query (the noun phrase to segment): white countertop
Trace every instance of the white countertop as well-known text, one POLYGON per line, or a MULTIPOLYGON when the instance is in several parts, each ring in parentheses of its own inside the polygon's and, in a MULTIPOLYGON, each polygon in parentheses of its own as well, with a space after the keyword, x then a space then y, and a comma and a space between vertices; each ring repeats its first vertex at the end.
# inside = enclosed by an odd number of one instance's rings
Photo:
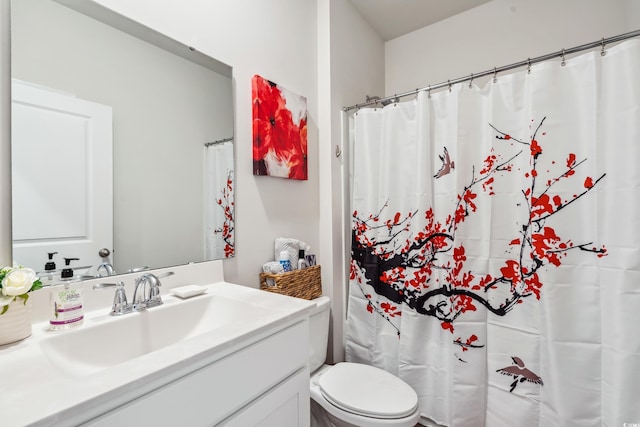
MULTIPOLYGON (((2 386, 0 397, 0 422, 4 427, 21 426, 73 425, 87 420, 83 414, 101 412, 112 406, 125 403, 136 396, 144 394, 199 367, 204 366, 264 337, 269 334, 305 319, 315 304, 309 301, 283 296, 221 281, 206 285, 207 293, 193 298, 213 298, 217 296, 234 299, 266 310, 260 310, 260 315, 247 315, 246 320, 218 327, 212 325, 212 330, 97 372, 75 377, 54 367, 41 344, 55 334, 65 334, 73 331, 47 331, 48 325, 46 321, 34 324, 32 336, 18 343, 0 347, 0 379, 2 386)), ((108 306, 86 313, 84 324, 77 328, 90 328, 98 323, 111 321, 108 306)), ((170 295, 166 288, 163 297, 166 305, 180 303, 180 298, 170 295)), ((123 316, 134 316, 139 313, 132 313, 123 316)))

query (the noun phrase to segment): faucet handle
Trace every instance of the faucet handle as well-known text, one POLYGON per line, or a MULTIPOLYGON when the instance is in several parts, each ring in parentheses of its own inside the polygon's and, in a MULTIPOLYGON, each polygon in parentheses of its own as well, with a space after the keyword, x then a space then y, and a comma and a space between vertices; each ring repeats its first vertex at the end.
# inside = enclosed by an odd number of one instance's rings
POLYGON ((149 281, 150 288, 149 286, 148 302, 152 305, 157 305, 158 303, 162 303, 160 292, 160 288, 161 284, 160 280, 154 275, 149 281))
POLYGON ((158 305, 162 304, 162 301, 159 288, 161 285, 160 278, 164 278, 176 274, 172 271, 166 271, 168 272, 161 273, 157 275, 151 275, 156 280, 150 280, 149 298, 150 306, 158 305))
POLYGON ((116 283, 100 283, 93 285, 93 289, 101 289, 115 287, 116 289, 113 302, 112 308, 110 314, 113 316, 125 314, 132 311, 132 307, 128 303, 124 286, 124 283, 120 281, 116 283))

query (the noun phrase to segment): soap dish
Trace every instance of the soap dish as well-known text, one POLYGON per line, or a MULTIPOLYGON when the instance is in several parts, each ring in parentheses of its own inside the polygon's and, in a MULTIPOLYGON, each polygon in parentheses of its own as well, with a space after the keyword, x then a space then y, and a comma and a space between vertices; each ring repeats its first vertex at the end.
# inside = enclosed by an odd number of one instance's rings
POLYGON ((206 288, 201 286, 195 285, 186 285, 188 286, 183 286, 171 289, 170 292, 174 295, 181 298, 188 298, 202 294, 206 292, 206 288))

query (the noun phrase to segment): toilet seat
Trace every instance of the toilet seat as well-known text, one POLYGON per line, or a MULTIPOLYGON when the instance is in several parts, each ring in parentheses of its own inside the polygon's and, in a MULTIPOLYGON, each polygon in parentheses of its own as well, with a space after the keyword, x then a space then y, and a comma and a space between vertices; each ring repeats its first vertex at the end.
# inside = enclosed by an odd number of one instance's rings
POLYGON ((369 365, 342 362, 333 366, 322 374, 318 380, 318 385, 323 396, 331 404, 345 411, 362 416, 381 419, 397 419, 406 417, 414 413, 418 405, 418 398, 416 393, 408 384, 384 370, 369 365))

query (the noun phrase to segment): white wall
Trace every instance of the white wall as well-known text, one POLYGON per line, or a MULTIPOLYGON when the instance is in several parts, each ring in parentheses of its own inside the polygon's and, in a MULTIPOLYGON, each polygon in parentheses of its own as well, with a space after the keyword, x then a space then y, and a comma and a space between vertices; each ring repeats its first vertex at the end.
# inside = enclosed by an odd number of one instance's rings
POLYGON ((458 15, 390 41, 386 43, 385 88, 387 95, 404 92, 491 69, 583 44, 635 30, 640 29, 640 2, 636 0, 495 0, 458 15))
POLYGON ((329 360, 335 362, 344 360, 343 341, 346 284, 349 270, 347 262, 350 249, 350 222, 346 221, 350 218, 346 201, 348 154, 346 148, 342 147, 341 108, 362 101, 366 94, 382 94, 384 86, 384 45, 381 39, 355 10, 348 0, 320 0, 319 5, 318 21, 319 77, 319 130, 321 151, 320 156, 320 232, 321 252, 328 255, 323 258, 323 278, 324 292, 332 298, 331 338, 329 345, 329 360), (340 157, 335 156, 337 145, 342 152, 340 157))

